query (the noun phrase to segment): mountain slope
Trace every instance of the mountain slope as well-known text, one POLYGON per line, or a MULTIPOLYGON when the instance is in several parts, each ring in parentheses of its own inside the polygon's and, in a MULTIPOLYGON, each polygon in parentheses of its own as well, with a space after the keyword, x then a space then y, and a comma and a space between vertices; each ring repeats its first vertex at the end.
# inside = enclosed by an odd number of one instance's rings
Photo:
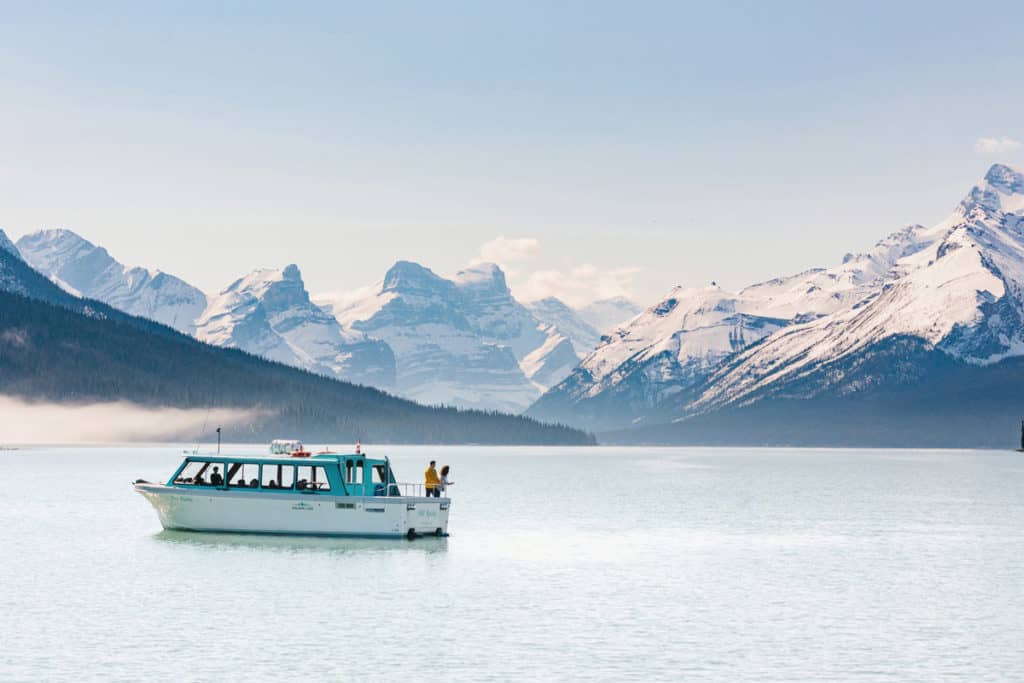
POLYGON ((853 384, 867 378, 868 384, 860 392, 841 394, 820 393, 812 400, 781 396, 740 405, 734 404, 671 422, 599 434, 601 443, 706 445, 711 446, 740 445, 829 447, 1012 448, 1018 444, 1021 416, 1024 412, 1019 390, 1024 383, 1024 357, 1014 357, 986 366, 970 365, 929 347, 926 343, 912 337, 898 337, 870 345, 861 357, 851 356, 839 362, 833 370, 847 374, 853 384))
POLYGON ((3 250, 19 258, 21 258, 19 251, 15 245, 8 237, 4 231, 0 228, 0 250, 3 250))
POLYGON ((582 358, 589 354, 600 342, 600 332, 584 319, 580 313, 574 310, 554 296, 528 303, 527 307, 536 319, 548 326, 555 329, 570 342, 576 355, 582 358))
POLYGON ((863 356, 869 346, 891 338, 907 336, 922 340, 929 347, 970 365, 988 365, 1024 353, 1024 189, 1024 176, 1008 167, 996 165, 968 195, 948 219, 929 229, 917 228, 914 239, 921 247, 895 263, 898 278, 886 284, 874 298, 858 307, 845 309, 828 317, 784 331, 741 356, 721 372, 694 407, 698 410, 765 397, 794 393, 790 387, 800 386, 799 397, 812 397, 823 392, 856 393, 880 378, 865 378, 854 384, 829 369, 850 356, 863 356))
POLYGON ((0 294, 0 385, 4 394, 34 400, 77 402, 125 400, 148 406, 252 408, 254 414, 247 424, 234 427, 232 438, 262 440, 299 431, 309 440, 429 443, 591 443, 591 437, 580 432, 507 415, 423 406, 371 389, 333 380, 251 356, 241 351, 210 346, 157 323, 125 314, 102 303, 75 297, 61 290, 11 254, 0 249, 0 273, 5 284, 0 294))
POLYGON ((101 301, 133 315, 139 315, 162 323, 184 332, 193 331, 193 322, 206 306, 206 294, 178 278, 161 271, 127 267, 117 261, 104 249, 95 245, 69 230, 42 230, 22 237, 17 244, 19 252, 26 262, 72 293, 101 301))
MULTIPOLYGON (((796 413, 815 415, 819 428, 830 423, 804 401, 869 400, 873 406, 884 406, 897 393, 905 399, 950 368, 953 377, 963 378, 978 370, 1024 353, 1024 175, 1007 166, 995 165, 947 219, 934 227, 910 226, 890 235, 865 254, 848 255, 841 265, 753 285, 735 294, 679 289, 606 339, 569 378, 540 399, 527 414, 546 419, 562 419, 582 426, 641 429, 637 434, 687 434, 712 439, 711 425, 729 432, 727 414, 737 419, 778 413, 766 404, 783 401, 793 412, 789 424, 812 428, 812 422, 801 422, 796 413), (901 354, 908 344, 914 345, 913 362, 901 354)), ((892 415, 869 413, 883 422, 891 422, 892 415)), ((843 409, 857 414, 848 401, 843 409)))
POLYGON ((266 358, 326 376, 385 389, 393 388, 395 376, 395 359, 386 343, 368 338, 365 334, 352 330, 343 330, 336 319, 311 302, 298 269, 294 264, 280 270, 257 270, 235 281, 211 301, 196 323, 195 337, 214 345, 241 349, 266 358))

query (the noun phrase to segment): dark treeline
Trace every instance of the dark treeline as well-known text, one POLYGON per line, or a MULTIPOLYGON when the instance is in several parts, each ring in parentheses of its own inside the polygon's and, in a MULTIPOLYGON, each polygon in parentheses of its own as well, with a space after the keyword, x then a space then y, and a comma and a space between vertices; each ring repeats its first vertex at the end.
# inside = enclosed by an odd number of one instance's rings
POLYGON ((156 323, 124 314, 98 302, 84 301, 65 294, 29 268, 31 298, 0 291, 0 393, 29 399, 76 403, 122 400, 155 407, 203 408, 216 407, 259 409, 262 414, 247 424, 233 426, 228 436, 232 440, 261 440, 296 434, 313 441, 419 443, 555 444, 594 444, 593 436, 579 430, 495 412, 423 406, 371 388, 345 383, 265 360, 240 351, 210 346, 156 323))

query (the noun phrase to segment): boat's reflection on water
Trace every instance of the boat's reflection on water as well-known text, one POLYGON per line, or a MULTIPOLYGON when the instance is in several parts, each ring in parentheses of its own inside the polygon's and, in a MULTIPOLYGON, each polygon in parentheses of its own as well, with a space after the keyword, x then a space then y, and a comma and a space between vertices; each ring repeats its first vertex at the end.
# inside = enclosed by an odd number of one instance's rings
POLYGON ((163 530, 153 536, 159 542, 220 549, 245 549, 280 552, 341 554, 395 552, 429 554, 446 552, 448 548, 448 537, 422 537, 411 541, 403 538, 385 538, 327 537, 199 532, 163 530))

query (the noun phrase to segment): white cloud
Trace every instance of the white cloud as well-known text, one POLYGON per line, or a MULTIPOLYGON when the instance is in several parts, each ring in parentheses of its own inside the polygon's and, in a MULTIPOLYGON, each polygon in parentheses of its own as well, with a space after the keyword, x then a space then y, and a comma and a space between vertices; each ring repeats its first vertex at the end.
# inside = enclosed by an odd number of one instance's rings
POLYGON ((494 262, 499 264, 520 261, 534 257, 540 254, 540 241, 535 238, 507 238, 502 235, 480 246, 480 260, 494 262))
POLYGON ((634 277, 641 270, 636 267, 622 267, 607 269, 599 268, 591 264, 582 264, 566 271, 560 270, 542 270, 531 273, 521 285, 514 287, 515 296, 524 301, 532 301, 552 296, 557 297, 571 306, 579 307, 597 300, 618 296, 633 297, 632 288, 634 277))
POLYGON ((1015 151, 1022 147, 1022 142, 1009 137, 1004 136, 1002 137, 983 137, 978 139, 974 145, 974 150, 977 155, 988 156, 1002 154, 1015 151))
POLYGON ((536 237, 510 238, 500 236, 480 246, 480 256, 473 263, 484 261, 497 263, 504 271, 514 296, 521 301, 529 302, 548 297, 556 297, 571 306, 579 307, 600 299, 621 296, 632 298, 632 288, 634 277, 641 269, 633 267, 602 268, 586 263, 561 269, 531 269, 526 262, 541 256, 541 243, 536 237))

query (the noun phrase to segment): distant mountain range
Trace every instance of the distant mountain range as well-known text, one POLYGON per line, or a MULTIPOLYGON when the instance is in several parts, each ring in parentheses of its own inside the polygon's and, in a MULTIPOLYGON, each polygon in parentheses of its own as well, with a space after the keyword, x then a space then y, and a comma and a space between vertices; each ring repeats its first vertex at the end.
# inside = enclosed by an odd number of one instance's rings
POLYGON ((377 285, 342 295, 311 297, 295 264, 279 270, 257 269, 210 296, 176 277, 158 270, 124 266, 101 247, 66 229, 41 231, 19 238, 16 248, 27 262, 71 294, 99 300, 128 313, 158 321, 211 344, 238 349, 325 376, 383 389, 424 403, 515 412, 525 410, 548 388, 561 381, 598 342, 600 331, 641 310, 623 298, 601 301, 577 312, 554 298, 524 306, 512 296, 500 267, 485 263, 466 268, 449 281, 417 263, 399 261, 377 285))
MULTIPOLYGON (((211 346, 162 324, 71 293, 59 287, 23 261, 0 230, 0 393, 35 401, 74 403, 125 401, 152 407, 205 408, 239 408, 250 414, 244 422, 229 426, 230 439, 261 440, 298 433, 311 440, 336 442, 449 443, 589 444, 593 437, 571 428, 543 424, 531 419, 489 412, 423 406, 373 389, 339 381, 257 357, 238 350, 211 346)), ((270 329, 288 343, 296 337, 334 341, 323 329, 295 327, 272 306, 281 299, 292 301, 300 309, 303 297, 294 291, 290 272, 279 272, 229 289, 243 300, 249 290, 285 288, 262 298, 270 329)), ((124 291, 117 286, 119 269, 106 264, 103 291, 124 291)), ((211 329, 217 329, 215 314, 203 320, 211 329)), ((231 310, 253 308, 241 303, 231 310)), ((75 276, 78 284, 89 281, 75 276)))
MULTIPOLYGON (((212 297, 161 271, 125 267, 103 249, 64 229, 29 234, 13 246, 0 232, 0 254, 19 253, 72 297, 97 297, 124 311, 156 320, 215 345, 240 349, 321 375, 379 387, 425 403, 497 409, 598 432, 607 442, 868 445, 1004 445, 1013 438, 1024 404, 1020 389, 1024 380, 1024 173, 998 163, 970 190, 948 218, 935 226, 910 225, 889 235, 865 253, 847 254, 840 263, 766 281, 732 292, 717 287, 675 288, 645 311, 622 299, 605 300, 577 310, 556 299, 517 302, 496 264, 476 264, 447 279, 419 264, 399 260, 377 284, 343 294, 309 296, 297 266, 251 272, 212 297)), ((25 283, 0 269, 0 289, 17 292, 25 283)))
POLYGON ((929 228, 914 224, 890 235, 865 254, 848 254, 839 265, 775 279, 731 293, 716 287, 671 290, 665 298, 611 333, 580 365, 527 411, 529 415, 609 432, 606 439, 666 443, 767 443, 993 445, 1014 441, 1018 416, 1024 412, 1021 368, 1024 362, 1024 175, 1009 166, 995 164, 945 221, 929 228))

